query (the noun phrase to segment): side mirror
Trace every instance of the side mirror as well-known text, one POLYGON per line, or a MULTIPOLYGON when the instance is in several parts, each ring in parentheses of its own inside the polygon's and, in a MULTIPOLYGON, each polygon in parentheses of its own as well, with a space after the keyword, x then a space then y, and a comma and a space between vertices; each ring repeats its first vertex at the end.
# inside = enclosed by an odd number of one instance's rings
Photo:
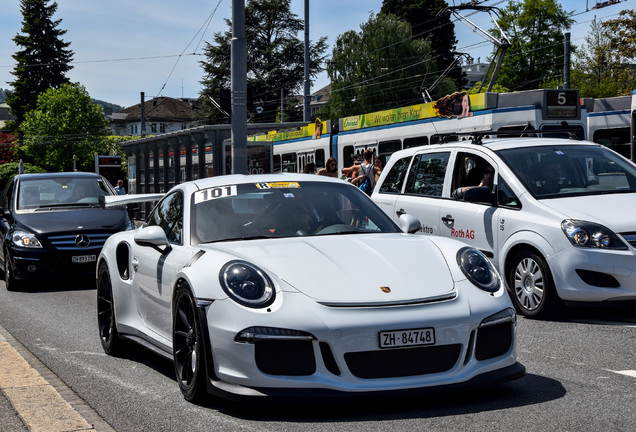
POLYGON ((414 233, 421 229, 421 223, 418 218, 412 215, 408 214, 399 215, 398 224, 404 233, 414 233))
POLYGON ((166 253, 172 249, 172 247, 166 236, 165 232, 158 226, 148 226, 150 227, 140 228, 134 238, 136 244, 143 246, 148 246, 153 248, 162 253, 166 253))
POLYGON ((480 186, 476 187, 470 187, 464 191, 464 201, 474 203, 485 203, 491 205, 495 205, 495 199, 496 195, 491 192, 487 186, 480 186))

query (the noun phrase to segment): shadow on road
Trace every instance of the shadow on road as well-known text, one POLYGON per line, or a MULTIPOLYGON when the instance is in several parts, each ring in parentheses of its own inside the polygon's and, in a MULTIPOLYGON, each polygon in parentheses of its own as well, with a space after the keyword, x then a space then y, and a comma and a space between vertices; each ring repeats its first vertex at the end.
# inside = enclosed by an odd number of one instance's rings
POLYGON ((317 402, 290 401, 283 403, 259 403, 244 404, 211 398, 201 406, 206 408, 215 409, 228 415, 252 421, 280 421, 305 423, 326 422, 342 422, 420 418, 429 418, 491 411, 542 403, 560 398, 567 393, 559 381, 528 373, 524 378, 485 389, 459 393, 452 393, 402 399, 380 399, 361 402, 357 401, 317 402))

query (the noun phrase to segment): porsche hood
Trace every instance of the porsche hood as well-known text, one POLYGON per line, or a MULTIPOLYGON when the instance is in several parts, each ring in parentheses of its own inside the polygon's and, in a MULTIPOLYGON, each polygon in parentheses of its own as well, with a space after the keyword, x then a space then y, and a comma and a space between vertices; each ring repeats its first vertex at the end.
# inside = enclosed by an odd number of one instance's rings
POLYGON ((398 234, 380 235, 348 235, 281 239, 277 241, 259 241, 216 244, 215 249, 220 248, 240 259, 250 262, 275 275, 299 291, 326 305, 344 306, 349 305, 399 304, 441 300, 455 297, 455 283, 450 274, 449 265, 441 252, 431 240, 421 236, 402 236, 398 234))

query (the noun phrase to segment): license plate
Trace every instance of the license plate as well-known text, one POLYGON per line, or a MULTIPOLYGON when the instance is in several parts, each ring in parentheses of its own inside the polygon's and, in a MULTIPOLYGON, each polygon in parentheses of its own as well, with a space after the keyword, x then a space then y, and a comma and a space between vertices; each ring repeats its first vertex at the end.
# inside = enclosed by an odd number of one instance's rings
POLYGON ((392 331, 384 331, 379 333, 380 343, 380 348, 388 348, 423 345, 435 345, 435 332, 434 328, 422 328, 420 329, 415 329, 392 331))
POLYGON ((96 260, 96 255, 85 255, 83 256, 73 256, 72 258, 72 262, 75 263, 84 263, 95 262, 96 260))

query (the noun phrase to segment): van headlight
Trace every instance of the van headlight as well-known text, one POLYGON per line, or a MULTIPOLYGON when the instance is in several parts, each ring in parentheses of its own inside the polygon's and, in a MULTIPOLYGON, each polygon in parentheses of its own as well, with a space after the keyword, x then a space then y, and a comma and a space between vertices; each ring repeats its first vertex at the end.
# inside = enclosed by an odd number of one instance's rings
POLYGON ((231 299, 240 304, 248 307, 257 308, 262 308, 271 305, 275 299, 275 290, 273 284, 268 276, 259 268, 247 262, 246 261, 231 261, 224 265, 219 274, 220 283, 222 288, 231 299))
POLYGON ((622 250, 627 250, 626 245, 610 230, 602 225, 592 222, 577 220, 564 220, 561 226, 563 231, 570 242, 575 246, 582 247, 607 249, 622 250))
POLYGON ((488 292, 495 292, 499 290, 500 286, 500 279, 498 274, 489 260, 479 251, 471 247, 464 247, 457 252, 457 261, 462 271, 471 282, 479 288, 488 292))

